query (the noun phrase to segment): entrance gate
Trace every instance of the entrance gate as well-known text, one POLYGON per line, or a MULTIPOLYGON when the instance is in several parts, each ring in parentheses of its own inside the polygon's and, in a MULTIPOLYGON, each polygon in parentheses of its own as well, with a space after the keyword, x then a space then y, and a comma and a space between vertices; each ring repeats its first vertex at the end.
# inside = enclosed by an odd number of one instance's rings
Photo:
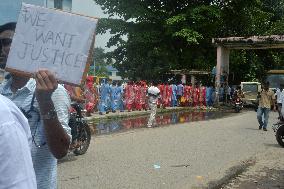
MULTIPOLYGON (((228 77, 229 73, 229 58, 230 50, 239 49, 267 49, 280 48, 284 48, 284 35, 272 35, 270 36, 262 36, 242 37, 238 37, 218 38, 214 38, 213 37, 212 42, 216 47, 217 45, 217 57, 216 76, 215 80, 216 94, 216 98, 218 104, 219 102, 219 90, 221 83, 221 75, 225 75, 225 77, 228 77)), ((226 81, 228 81, 228 78, 226 78, 226 81)))

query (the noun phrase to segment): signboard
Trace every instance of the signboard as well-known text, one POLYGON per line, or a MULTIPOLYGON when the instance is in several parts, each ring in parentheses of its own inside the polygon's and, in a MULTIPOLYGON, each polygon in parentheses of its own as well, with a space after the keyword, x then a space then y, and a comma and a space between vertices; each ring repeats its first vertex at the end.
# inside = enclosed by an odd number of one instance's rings
POLYGON ((57 79, 60 81, 71 84, 80 85, 85 78, 86 75, 87 63, 91 61, 91 53, 95 37, 95 31, 98 19, 83 16, 52 9, 49 9, 37 6, 27 4, 23 4, 21 10, 18 20, 6 67, 6 71, 27 75, 31 75, 39 69, 47 69, 55 73, 57 79))

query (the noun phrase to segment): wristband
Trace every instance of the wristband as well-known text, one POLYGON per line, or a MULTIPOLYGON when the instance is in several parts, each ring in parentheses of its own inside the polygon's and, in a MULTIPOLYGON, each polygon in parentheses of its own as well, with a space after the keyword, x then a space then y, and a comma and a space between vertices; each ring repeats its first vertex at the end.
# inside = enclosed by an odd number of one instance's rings
POLYGON ((56 113, 55 109, 53 109, 49 110, 46 114, 41 115, 41 117, 43 120, 47 120, 56 119, 57 117, 57 111, 56 113))

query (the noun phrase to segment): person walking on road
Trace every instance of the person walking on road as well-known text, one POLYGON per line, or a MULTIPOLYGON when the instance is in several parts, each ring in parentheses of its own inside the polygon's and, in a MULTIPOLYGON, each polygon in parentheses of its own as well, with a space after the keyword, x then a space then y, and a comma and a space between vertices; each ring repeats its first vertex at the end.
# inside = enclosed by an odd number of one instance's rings
POLYGON ((269 118, 269 113, 272 106, 274 107, 274 111, 275 109, 274 103, 275 99, 275 96, 273 92, 269 90, 269 82, 267 82, 262 85, 262 90, 260 93, 258 110, 257 111, 257 117, 259 124, 259 130, 264 129, 262 130, 267 131, 268 120, 269 118))
POLYGON ((151 110, 150 118, 149 118, 147 126, 148 128, 152 127, 155 121, 155 117, 157 108, 157 102, 160 95, 160 91, 157 86, 157 83, 155 82, 152 83, 154 84, 150 87, 149 88, 147 92, 149 97, 149 106, 151 110))

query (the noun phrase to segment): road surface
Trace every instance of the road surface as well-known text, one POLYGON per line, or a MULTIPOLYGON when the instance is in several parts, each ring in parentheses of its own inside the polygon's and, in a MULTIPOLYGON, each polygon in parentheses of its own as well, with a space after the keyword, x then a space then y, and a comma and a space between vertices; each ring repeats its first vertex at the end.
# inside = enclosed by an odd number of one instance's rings
POLYGON ((244 169, 261 168, 267 165, 273 167, 273 171, 279 169, 280 171, 284 169, 284 149, 280 148, 276 142, 274 134, 271 128, 271 124, 277 121, 276 118, 277 114, 273 112, 270 115, 270 126, 267 132, 258 129, 258 125, 255 111, 244 112, 228 117, 220 119, 205 121, 187 123, 163 127, 136 129, 121 133, 100 136, 93 138, 87 153, 81 156, 76 156, 70 155, 59 162, 58 171, 58 188, 61 189, 128 189, 158 189, 219 188, 223 183, 228 183, 227 188, 237 186, 230 182, 238 183, 233 177, 243 174, 244 169), (265 162, 263 156, 267 159, 265 162), (269 159, 270 155, 273 159, 269 159))

